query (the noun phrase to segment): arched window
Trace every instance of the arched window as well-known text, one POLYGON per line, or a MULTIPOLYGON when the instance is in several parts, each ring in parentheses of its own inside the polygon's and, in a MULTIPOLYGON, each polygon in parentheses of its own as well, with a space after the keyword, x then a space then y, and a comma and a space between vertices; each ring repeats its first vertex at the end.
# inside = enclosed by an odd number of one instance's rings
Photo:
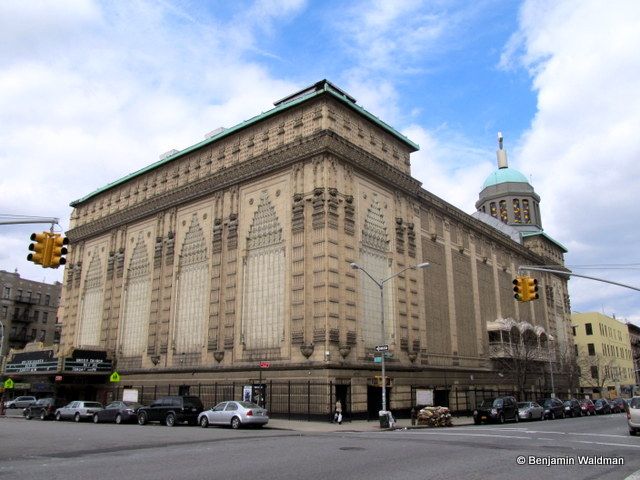
POLYGON ((498 218, 497 210, 495 202, 491 202, 490 205, 490 215, 495 218, 498 218))
POLYGON ((530 212, 529 207, 529 201, 523 198, 522 202, 522 206, 523 206, 522 210, 523 218, 523 223, 528 224, 532 223, 531 222, 530 212))
POLYGON ((519 199, 514 199, 513 198, 512 203, 514 214, 514 223, 522 223, 520 204, 520 203, 519 199))
POLYGON ((508 215, 506 201, 502 199, 499 203, 500 215, 500 219, 503 223, 507 223, 508 221, 508 215))
POLYGON ((79 327, 78 340, 78 345, 89 346, 99 346, 103 310, 104 282, 101 263, 96 248, 92 254, 88 269, 84 287, 81 322, 79 327))
MULTIPOLYGON (((362 233, 362 244, 360 254, 363 267, 368 272, 376 279, 382 279, 388 277, 389 269, 387 260, 388 240, 384 217, 378 201, 374 200, 367 212, 362 233)), ((363 295, 363 315, 361 323, 362 335, 365 343, 365 347, 370 348, 381 344, 381 321, 380 288, 362 274, 361 284, 363 295)), ((393 294, 392 281, 385 283, 384 299, 385 303, 385 339, 390 339, 394 330, 393 325, 394 320, 393 313, 389 308, 393 303, 393 294)))
POLYGON ((120 337, 120 345, 124 356, 135 356, 143 354, 146 345, 150 307, 151 282, 150 267, 147 251, 142 234, 140 234, 130 260, 125 287, 125 305, 122 323, 122 331, 120 337))
POLYGON ((282 227, 278 219, 276 211, 266 191, 261 194, 259 205, 254 214, 247 241, 247 255, 245 264, 242 321, 242 329, 245 346, 248 349, 279 347, 284 335, 284 314, 285 254, 282 227))
POLYGON ((202 228, 198 222, 197 215, 193 214, 190 227, 185 236, 181 251, 178 269, 178 281, 176 315, 174 335, 176 353, 197 352, 201 349, 205 339, 205 324, 208 302, 208 257, 205 239, 202 228))

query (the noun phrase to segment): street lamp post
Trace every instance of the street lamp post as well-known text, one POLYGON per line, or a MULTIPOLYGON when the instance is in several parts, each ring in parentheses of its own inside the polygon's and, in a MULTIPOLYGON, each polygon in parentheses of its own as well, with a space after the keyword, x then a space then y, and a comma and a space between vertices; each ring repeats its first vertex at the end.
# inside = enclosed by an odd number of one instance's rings
POLYGON ((551 340, 548 340, 549 350, 549 364, 550 370, 551 390, 551 398, 555 398, 555 390, 554 383, 553 368, 551 350, 551 340))
MULTIPOLYGON (((350 264, 351 268, 360 270, 374 282, 379 287, 380 291, 381 321, 381 346, 385 344, 386 337, 384 319, 384 284, 409 269, 419 269, 429 266, 429 262, 424 262, 419 264, 407 267, 392 275, 382 280, 377 280, 361 266, 355 263, 350 264)), ((385 359, 386 352, 381 351, 381 371, 382 393, 382 411, 386 411, 387 402, 386 401, 386 382, 385 359)))

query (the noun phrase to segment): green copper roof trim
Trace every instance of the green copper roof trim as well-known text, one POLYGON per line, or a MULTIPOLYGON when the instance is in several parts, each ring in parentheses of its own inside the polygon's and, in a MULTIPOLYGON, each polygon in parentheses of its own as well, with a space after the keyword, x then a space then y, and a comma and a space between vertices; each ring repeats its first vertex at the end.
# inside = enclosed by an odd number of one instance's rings
POLYGON ((301 97, 279 105, 274 108, 222 131, 216 135, 206 139, 165 158, 153 163, 104 186, 81 198, 71 202, 69 206, 74 207, 97 195, 124 183, 134 178, 190 153, 202 147, 219 140, 267 118, 323 94, 328 93, 362 115, 407 145, 415 151, 419 150, 419 146, 381 120, 330 87, 327 81, 324 81, 324 87, 301 97))
POLYGON ((556 245, 562 249, 564 253, 568 253, 568 249, 565 247, 559 242, 555 240, 544 232, 545 231, 541 231, 537 232, 523 232, 521 233, 522 237, 531 237, 540 235, 544 237, 548 240, 556 245))

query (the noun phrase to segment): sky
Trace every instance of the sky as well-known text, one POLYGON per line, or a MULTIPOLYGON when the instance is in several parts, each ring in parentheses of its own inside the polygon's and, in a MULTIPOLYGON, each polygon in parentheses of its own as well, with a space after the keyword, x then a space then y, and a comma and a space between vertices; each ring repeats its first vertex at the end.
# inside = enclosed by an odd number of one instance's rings
MULTIPOLYGON (((2 0, 0 10, 0 214, 60 218, 59 232, 69 228, 70 202, 155 161, 167 150, 189 148, 218 126, 230 127, 272 108, 273 102, 325 77, 356 98, 359 104, 421 146, 411 157, 412 175, 423 183, 423 187, 466 212, 473 213, 483 181, 496 167, 497 131, 503 132, 510 166, 524 173, 540 196, 544 231, 568 249, 564 263, 575 272, 640 288, 640 254, 637 250, 640 219, 640 3, 635 0, 498 1, 414 0, 319 1, 289 0, 184 1, 2 0)), ((640 324, 640 291, 574 277, 569 283, 573 311, 595 311, 640 324)), ((49 229, 48 225, 0 225, 0 269, 19 272, 22 278, 50 282, 62 280, 62 270, 43 269, 26 261, 30 233, 49 229)))

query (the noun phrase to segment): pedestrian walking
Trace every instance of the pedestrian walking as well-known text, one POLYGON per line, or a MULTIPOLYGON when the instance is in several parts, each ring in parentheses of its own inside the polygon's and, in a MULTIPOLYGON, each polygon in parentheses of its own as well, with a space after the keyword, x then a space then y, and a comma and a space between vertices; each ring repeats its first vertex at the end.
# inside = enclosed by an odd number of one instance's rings
POLYGON ((342 422, 342 405, 340 400, 339 399, 336 401, 335 408, 335 413, 334 420, 339 424, 343 423, 342 422))
POLYGON ((411 410, 411 425, 414 426, 416 425, 417 417, 418 406, 414 406, 411 410))

